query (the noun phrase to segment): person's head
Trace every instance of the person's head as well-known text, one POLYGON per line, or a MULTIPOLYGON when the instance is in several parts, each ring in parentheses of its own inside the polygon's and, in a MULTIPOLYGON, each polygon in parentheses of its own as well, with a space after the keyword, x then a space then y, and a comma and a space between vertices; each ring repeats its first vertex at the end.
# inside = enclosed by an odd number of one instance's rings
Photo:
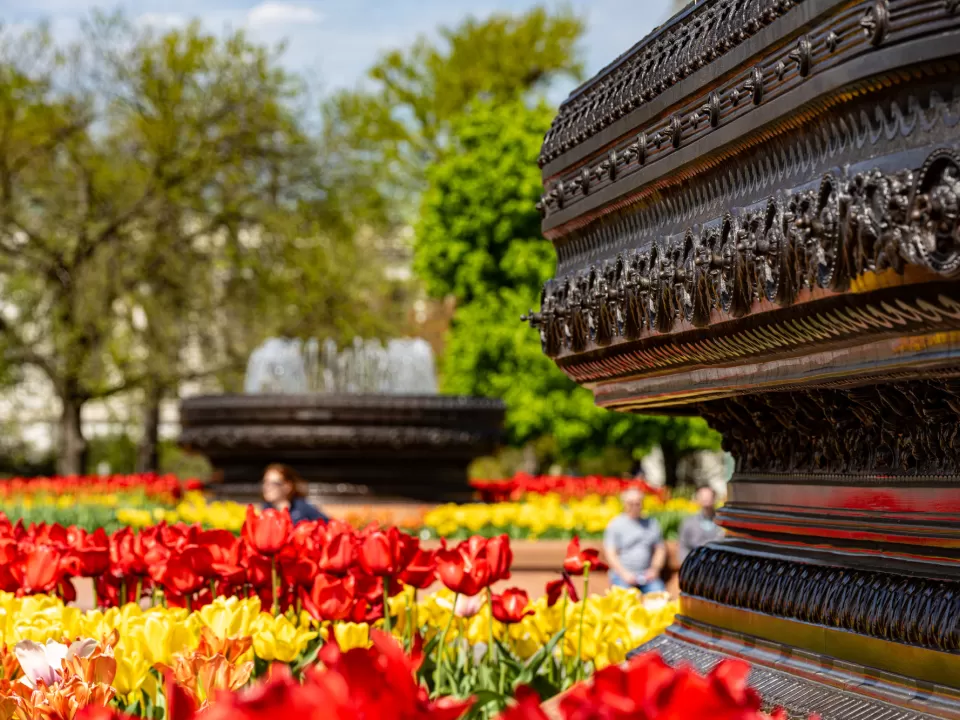
POLYGON ((262 481, 262 493, 264 501, 271 504, 286 502, 291 502, 296 498, 304 496, 302 480, 295 470, 286 465, 278 464, 272 464, 266 468, 262 481))
POLYGON ((716 494, 712 487, 708 486, 701 486, 696 492, 694 498, 697 505, 704 511, 710 513, 716 508, 716 494))
POLYGON ((628 488, 620 495, 624 513, 633 518, 637 518, 641 517, 643 510, 643 494, 638 488, 628 488))

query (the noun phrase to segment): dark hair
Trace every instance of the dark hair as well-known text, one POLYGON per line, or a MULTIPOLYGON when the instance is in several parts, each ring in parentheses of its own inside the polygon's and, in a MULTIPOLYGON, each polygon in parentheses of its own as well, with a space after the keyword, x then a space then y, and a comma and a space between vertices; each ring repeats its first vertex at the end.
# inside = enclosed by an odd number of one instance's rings
POLYGON ((290 500, 307 497, 306 484, 302 477, 291 467, 283 464, 275 463, 268 466, 264 472, 264 476, 271 471, 276 472, 284 481, 292 486, 290 496, 290 500))

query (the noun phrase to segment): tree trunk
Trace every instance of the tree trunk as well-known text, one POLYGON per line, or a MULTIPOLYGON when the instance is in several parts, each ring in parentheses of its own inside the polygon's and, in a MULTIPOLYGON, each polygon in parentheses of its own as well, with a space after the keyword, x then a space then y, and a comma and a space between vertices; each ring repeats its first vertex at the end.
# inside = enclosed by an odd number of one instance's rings
POLYGON ((157 472, 159 466, 158 448, 159 444, 160 407, 162 398, 162 391, 151 390, 146 393, 143 421, 143 433, 141 441, 138 447, 136 469, 137 473, 157 472))
POLYGON ((62 400, 62 409, 59 426, 57 469, 58 473, 63 476, 84 474, 86 470, 87 446, 83 435, 81 421, 81 412, 83 400, 69 393, 64 393, 62 400))
POLYGON ((678 473, 677 473, 679 458, 680 457, 675 446, 671 442, 666 442, 661 445, 661 449, 663 454, 665 487, 676 488, 678 481, 678 473))

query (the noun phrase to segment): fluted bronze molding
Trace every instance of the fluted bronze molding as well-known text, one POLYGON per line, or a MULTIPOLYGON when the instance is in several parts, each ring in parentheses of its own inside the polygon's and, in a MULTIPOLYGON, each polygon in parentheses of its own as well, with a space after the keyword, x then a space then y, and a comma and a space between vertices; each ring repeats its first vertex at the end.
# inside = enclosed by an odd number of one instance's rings
POLYGON ((960 582, 837 566, 809 564, 732 552, 721 547, 708 546, 694 550, 682 566, 680 580, 682 593, 730 606, 945 652, 960 653, 960 582))
POLYGON ((298 449, 319 451, 325 449, 380 451, 399 450, 409 451, 415 448, 421 450, 461 449, 478 454, 493 451, 500 433, 493 431, 485 433, 436 428, 426 428, 391 426, 381 427, 331 426, 248 426, 218 425, 210 427, 185 428, 181 433, 179 441, 181 445, 198 452, 242 450, 265 450, 298 449))
POLYGON ((576 275, 548 282, 543 291, 541 310, 524 318, 539 329, 544 352, 553 357, 658 333, 669 333, 684 327, 709 325, 717 317, 743 317, 766 303, 786 308, 803 293, 823 290, 841 293, 866 273, 901 272, 914 265, 946 278, 954 278, 960 269, 960 155, 947 146, 932 151, 917 171, 884 172, 877 169, 846 175, 828 172, 814 188, 801 188, 744 209, 734 209, 710 223, 659 243, 625 252, 576 275))

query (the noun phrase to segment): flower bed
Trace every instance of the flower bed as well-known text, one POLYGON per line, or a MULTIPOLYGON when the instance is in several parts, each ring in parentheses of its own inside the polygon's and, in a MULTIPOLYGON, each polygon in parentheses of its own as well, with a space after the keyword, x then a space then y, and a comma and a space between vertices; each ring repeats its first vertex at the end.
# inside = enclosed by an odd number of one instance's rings
POLYGON ((666 497, 664 489, 656 489, 641 480, 597 476, 575 477, 562 475, 554 476, 533 476, 523 473, 517 473, 513 478, 500 480, 472 480, 470 485, 479 495, 482 502, 498 502, 517 501, 529 495, 558 495, 564 499, 583 498, 589 496, 597 496, 604 497, 617 496, 629 488, 638 489, 646 495, 654 495, 662 498, 666 497))
MULTIPOLYGON (((141 528, 181 522, 238 533, 244 521, 247 506, 231 502, 208 502, 199 489, 203 486, 197 481, 178 482, 173 476, 135 475, 102 477, 15 479, 0 482, 0 513, 25 523, 74 525, 89 532, 102 528, 109 533, 124 527, 141 528)), ((527 478, 521 475, 509 481, 512 497, 521 491, 520 500, 492 503, 448 504, 424 511, 418 520, 404 519, 402 530, 423 538, 443 538, 458 540, 474 535, 489 537, 505 534, 514 539, 569 539, 574 536, 599 539, 610 520, 622 510, 617 492, 638 482, 606 478, 527 478)), ((667 539, 674 537, 684 516, 698 510, 688 499, 668 499, 664 494, 647 492, 644 502, 645 511, 659 521, 667 539)), ((348 518, 356 528, 371 523, 393 525, 389 507, 362 513, 354 510, 348 518)))
POLYGON ((590 574, 606 569, 597 550, 571 541, 556 578, 548 583, 545 596, 531 603, 523 590, 493 587, 511 577, 512 552, 509 537, 471 537, 456 545, 423 548, 418 539, 395 528, 354 531, 344 523, 292 525, 287 513, 248 510, 240 535, 185 525, 162 525, 144 530, 88 533, 76 527, 0 525, 0 550, 3 554, 0 601, 0 718, 71 720, 270 718, 279 715, 301 718, 375 718, 379 720, 489 718, 542 720, 548 716, 540 701, 555 695, 559 717, 641 720, 696 717, 762 720, 759 698, 745 686, 746 665, 728 661, 704 679, 687 669, 671 670, 657 656, 643 656, 623 666, 626 653, 657 634, 671 622, 677 607, 664 596, 619 589, 588 597, 590 574), (100 592, 97 609, 84 612, 63 602, 73 577, 93 577, 100 592), (421 591, 438 580, 445 588, 428 596, 421 591))
MULTIPOLYGON (((424 516, 424 527, 431 537, 458 539, 474 534, 489 536, 504 534, 517 539, 568 539, 574 536, 600 538, 611 520, 623 510, 618 496, 590 496, 580 499, 565 499, 559 494, 530 495, 518 502, 451 504, 439 506, 424 516)), ((656 495, 645 495, 644 500, 644 512, 658 520, 666 538, 675 538, 683 518, 699 510, 694 502, 683 499, 664 499, 656 495)))
POLYGON ((178 522, 199 523, 205 526, 240 531, 246 507, 233 503, 207 503, 201 492, 203 484, 196 480, 179 481, 175 476, 132 475, 37 478, 28 479, 16 478, 0 481, 0 513, 28 524, 48 524, 75 525, 90 532, 102 528, 109 533, 125 526, 143 527, 163 522, 178 522))
MULTIPOLYGON (((240 535, 181 524, 89 533, 77 527, 16 525, 0 520, 0 631, 26 671, 24 652, 53 659, 27 698, 19 685, 0 687, 0 701, 25 717, 46 716, 41 708, 69 701, 103 703, 113 697, 130 713, 153 718, 162 704, 162 673, 168 669, 196 703, 206 702, 217 689, 237 689, 265 674, 270 663, 285 663, 298 678, 320 653, 383 645, 375 631, 393 636, 409 657, 419 656, 417 679, 428 699, 475 697, 484 712, 502 709, 517 688, 531 683, 547 698, 596 670, 624 661, 627 652, 665 628, 677 609, 664 595, 642 597, 638 592, 619 590, 587 597, 590 570, 605 569, 596 551, 571 541, 561 574, 547 586, 546 596, 531 603, 526 591, 502 587, 511 575, 512 553, 509 537, 472 537, 455 546, 421 547, 419 539, 394 528, 356 531, 342 523, 302 523, 294 528, 287 513, 248 511, 240 535), (93 578, 99 608, 85 612, 65 604, 73 598, 72 578, 93 578), (91 669, 75 656, 73 664, 62 664, 68 644, 80 638, 97 668, 91 669), (445 589, 419 598, 422 590, 440 581, 445 589)), ((12 656, 7 655, 3 678, 13 680, 12 656)))

